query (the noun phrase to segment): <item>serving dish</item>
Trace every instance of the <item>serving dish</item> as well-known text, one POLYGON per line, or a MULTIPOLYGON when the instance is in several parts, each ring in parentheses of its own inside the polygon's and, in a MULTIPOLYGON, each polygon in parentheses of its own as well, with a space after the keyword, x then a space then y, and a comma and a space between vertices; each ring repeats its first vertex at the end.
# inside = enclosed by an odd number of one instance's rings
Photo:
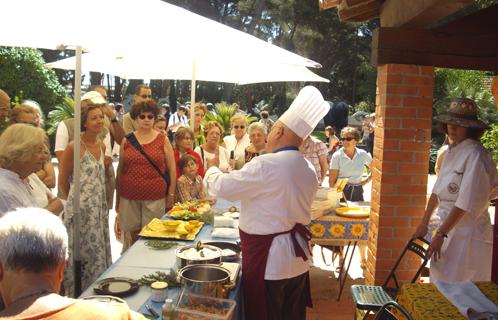
POLYGON ((139 235, 143 237, 153 238, 168 239, 195 240, 196 236, 199 232, 204 224, 205 223, 195 220, 190 221, 166 220, 161 220, 154 218, 148 225, 144 226, 139 235))
POLYGON ((130 295, 136 292, 139 288, 138 282, 132 279, 123 277, 111 277, 113 278, 108 278, 100 280, 95 284, 93 288, 95 293, 103 295, 108 295, 120 297, 125 297, 130 295))
POLYGON ((369 217, 370 213, 370 208, 366 207, 342 207, 340 208, 336 208, 335 211, 338 216, 340 216, 350 218, 364 218, 369 217))

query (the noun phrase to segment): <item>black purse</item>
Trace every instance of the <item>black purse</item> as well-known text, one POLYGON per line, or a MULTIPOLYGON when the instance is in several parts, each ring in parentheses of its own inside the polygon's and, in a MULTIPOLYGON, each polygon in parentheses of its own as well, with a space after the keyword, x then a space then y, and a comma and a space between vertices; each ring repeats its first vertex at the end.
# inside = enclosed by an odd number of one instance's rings
POLYGON ((134 133, 132 132, 127 135, 126 136, 127 141, 145 157, 148 161, 154 168, 164 179, 166 183, 166 195, 168 192, 168 188, 170 184, 170 177, 168 171, 162 172, 160 168, 156 165, 143 149, 141 145, 138 141, 134 133))

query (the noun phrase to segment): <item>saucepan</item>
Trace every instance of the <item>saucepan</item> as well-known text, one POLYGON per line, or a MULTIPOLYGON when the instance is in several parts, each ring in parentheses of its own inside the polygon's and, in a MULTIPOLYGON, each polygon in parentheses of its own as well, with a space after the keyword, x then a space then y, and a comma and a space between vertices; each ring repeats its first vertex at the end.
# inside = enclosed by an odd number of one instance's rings
POLYGON ((210 264, 196 264, 194 265, 190 265, 183 268, 179 271, 179 276, 182 290, 185 290, 192 293, 219 298, 227 298, 231 289, 236 285, 230 281, 230 271, 218 265, 210 264))

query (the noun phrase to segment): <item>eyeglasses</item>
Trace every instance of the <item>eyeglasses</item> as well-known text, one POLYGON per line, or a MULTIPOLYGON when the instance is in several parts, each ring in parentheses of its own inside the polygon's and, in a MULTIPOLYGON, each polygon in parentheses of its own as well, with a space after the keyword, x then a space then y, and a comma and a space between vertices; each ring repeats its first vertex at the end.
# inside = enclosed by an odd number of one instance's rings
POLYGON ((340 140, 342 141, 346 140, 347 141, 351 141, 356 139, 352 137, 341 137, 340 140))
POLYGON ((152 95, 149 95, 143 94, 139 96, 144 99, 148 99, 152 98, 152 95))
POLYGON ((239 125, 234 125, 233 128, 236 129, 240 129, 238 128, 242 129, 245 129, 245 126, 244 125, 238 126, 239 125))
POLYGON ((142 121, 143 120, 146 118, 150 120, 154 119, 155 117, 154 115, 150 115, 140 114, 139 117, 142 121))

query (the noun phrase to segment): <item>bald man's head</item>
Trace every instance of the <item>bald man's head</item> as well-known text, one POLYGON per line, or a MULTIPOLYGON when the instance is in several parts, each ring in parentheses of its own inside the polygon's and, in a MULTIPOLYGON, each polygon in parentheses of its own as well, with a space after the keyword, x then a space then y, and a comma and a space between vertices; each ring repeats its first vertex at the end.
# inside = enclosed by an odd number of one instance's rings
POLYGON ((6 118, 9 114, 10 108, 10 98, 7 94, 7 93, 0 89, 0 126, 2 125, 6 118))

